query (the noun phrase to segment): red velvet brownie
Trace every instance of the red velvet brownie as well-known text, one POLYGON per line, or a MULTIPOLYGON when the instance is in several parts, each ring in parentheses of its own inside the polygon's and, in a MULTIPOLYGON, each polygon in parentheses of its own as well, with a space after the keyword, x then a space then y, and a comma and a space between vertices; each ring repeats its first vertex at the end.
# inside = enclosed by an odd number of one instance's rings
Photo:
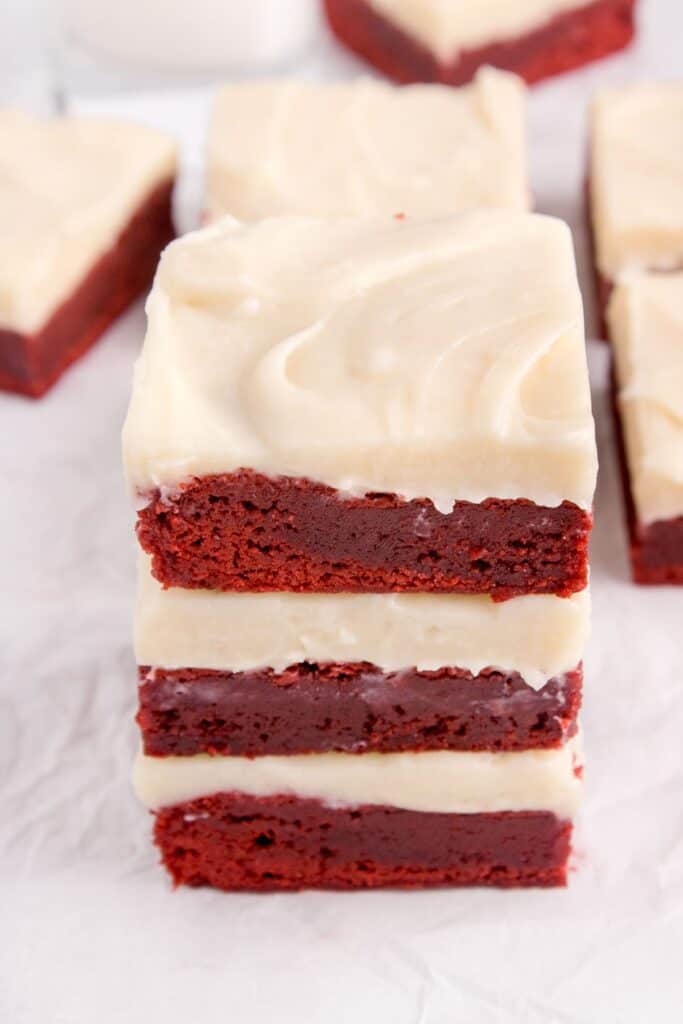
POLYGON ((587 590, 569 598, 531 595, 496 604, 487 596, 348 594, 339 595, 282 593, 244 594, 162 588, 145 567, 141 568, 136 618, 136 652, 141 675, 139 716, 145 753, 158 756, 209 753, 255 757, 270 754, 422 750, 520 750, 559 746, 574 733, 581 696, 581 659, 588 628, 589 602, 587 590))
POLYGON ((274 218, 247 225, 228 219, 172 245, 163 258, 148 305, 149 327, 123 438, 128 479, 142 505, 137 534, 149 557, 142 560, 135 633, 143 745, 134 774, 140 799, 155 814, 155 838, 175 882, 248 890, 443 884, 554 885, 565 883, 572 822, 579 798, 581 759, 577 721, 588 614, 586 551, 596 464, 579 295, 570 237, 559 221, 500 211, 482 211, 439 220, 274 218))
POLYGON ((164 585, 231 590, 401 591, 418 590, 490 594, 499 600, 526 593, 568 595, 584 588, 596 461, 583 335, 582 310, 569 231, 557 220, 499 211, 480 211, 436 221, 382 219, 326 222, 287 216, 244 226, 228 220, 172 245, 163 259, 149 305, 149 327, 123 437, 128 477, 142 504, 137 533, 164 585))
POLYGON ((623 276, 610 299, 607 314, 610 340, 613 348, 615 375, 615 406, 618 418, 633 576, 636 582, 656 584, 683 583, 683 392, 683 273, 664 274, 633 272, 623 276))
POLYGON ((216 97, 209 136, 205 206, 208 221, 229 214, 248 222, 283 213, 296 213, 320 217, 404 213, 413 216, 443 216, 478 206, 526 210, 531 202, 527 178, 525 88, 518 77, 489 68, 481 70, 471 84, 459 90, 433 84, 399 88, 376 79, 317 84, 299 79, 235 83, 225 86, 216 97))
POLYGON ((154 833, 163 861, 176 885, 209 885, 225 890, 277 891, 307 888, 356 889, 390 886, 407 888, 433 885, 550 886, 566 885, 571 825, 551 812, 535 811, 459 814, 422 813, 388 806, 330 807, 318 801, 287 797, 249 797, 236 793, 221 793, 162 808, 156 815, 154 833))
POLYGON ((602 58, 627 46, 634 38, 636 0, 499 0, 483 5, 462 0, 324 0, 329 22, 338 38, 361 57, 398 82, 441 82, 456 86, 470 80, 480 66, 488 64, 513 71, 531 83, 602 58))
POLYGON ((580 747, 574 739, 560 749, 511 753, 435 752, 361 755, 333 754, 257 758, 211 757, 137 758, 135 777, 139 797, 155 812, 155 837, 165 864, 176 884, 209 885, 228 890, 257 890, 444 885, 563 885, 566 881, 572 819, 580 789, 580 747))
POLYGON ((4 214, 0 235, 0 287, 0 388, 36 397, 42 395, 128 305, 151 284, 160 252, 172 238, 171 197, 175 166, 175 148, 169 139, 153 130, 133 124, 83 118, 60 118, 42 122, 16 112, 0 112, 0 209, 4 214))
POLYGON ((591 123, 591 145, 588 190, 599 308, 603 329, 607 304, 612 288, 622 274, 636 270, 671 271, 683 266, 683 175, 680 170, 679 154, 683 143, 683 84, 669 82, 628 85, 601 90, 594 102, 591 123))

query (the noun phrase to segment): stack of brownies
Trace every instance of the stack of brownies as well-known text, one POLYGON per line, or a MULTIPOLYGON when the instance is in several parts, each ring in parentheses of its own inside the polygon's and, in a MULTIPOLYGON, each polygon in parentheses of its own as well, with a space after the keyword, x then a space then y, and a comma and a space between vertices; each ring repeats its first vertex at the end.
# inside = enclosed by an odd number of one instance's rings
POLYGON ((565 882, 573 816, 579 799, 581 759, 577 719, 582 683, 581 660, 588 627, 587 551, 596 463, 580 299, 569 229, 559 221, 505 209, 423 219, 380 215, 346 220, 286 214, 244 225, 229 217, 171 244, 162 260, 148 305, 149 325, 124 434, 127 478, 141 501, 137 533, 142 547, 136 626, 142 741, 135 774, 138 794, 155 815, 155 839, 174 882, 251 890, 441 884, 551 885, 565 882))

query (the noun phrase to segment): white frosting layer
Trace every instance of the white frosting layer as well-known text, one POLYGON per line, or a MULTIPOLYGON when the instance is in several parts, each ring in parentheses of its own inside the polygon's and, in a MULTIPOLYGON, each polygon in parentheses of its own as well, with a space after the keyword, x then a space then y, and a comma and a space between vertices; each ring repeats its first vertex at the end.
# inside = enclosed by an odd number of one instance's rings
POLYGON ((317 799, 330 806, 386 805, 414 811, 444 813, 478 813, 508 811, 550 811, 562 818, 571 818, 579 807, 581 783, 574 770, 581 762, 580 740, 578 736, 559 749, 499 753, 446 751, 353 754, 333 753, 248 758, 227 756, 153 757, 139 754, 134 768, 134 784, 139 798, 146 806, 156 809, 220 792, 239 792, 254 796, 290 795, 317 799))
POLYGON ((370 662, 390 672, 413 666, 426 671, 454 665, 476 674, 486 667, 519 672, 530 685, 540 689, 548 679, 573 669, 580 662, 588 635, 590 604, 588 590, 567 598, 542 595, 524 596, 498 603, 482 595, 386 594, 233 593, 172 588, 165 591, 150 573, 145 561, 141 565, 135 623, 136 658, 139 664, 165 668, 191 667, 235 671, 272 667, 276 672, 301 662, 370 662))
POLYGON ((38 119, 17 111, 0 111, 0 326, 24 333, 37 332, 80 283, 97 259, 108 250, 154 186, 174 177, 176 162, 175 145, 167 136, 142 125, 102 119, 78 118, 38 119))
POLYGON ((143 492, 159 485, 171 486, 191 476, 249 467, 267 474, 309 477, 355 495, 378 490, 431 499, 440 510, 449 512, 455 499, 525 498, 554 507, 565 498, 583 507, 591 506, 596 474, 596 455, 584 342, 582 307, 569 228, 554 219, 504 211, 480 211, 438 220, 321 220, 283 216, 244 226, 230 219, 174 242, 165 252, 148 305, 149 324, 144 349, 136 367, 132 399, 124 432, 124 454, 129 486, 143 492))
POLYGON ((623 271, 636 268, 671 269, 683 263, 683 86, 683 82, 623 86, 604 90, 595 100, 592 116, 591 173, 592 213, 599 271, 613 281, 623 271))
POLYGON ((520 78, 485 68, 470 86, 457 89, 432 84, 401 88, 370 79, 334 84, 321 84, 295 80, 228 85, 219 93, 215 105, 209 142, 206 205, 209 220, 229 213, 245 221, 281 213, 299 213, 320 216, 342 216, 405 212, 414 216, 447 214, 478 206, 526 209, 529 205, 525 145, 525 90, 520 78))
POLYGON ((422 43, 429 50, 445 61, 455 59, 461 51, 474 49, 493 43, 522 36, 541 27, 555 16, 586 6, 591 0, 368 0, 370 6, 422 43))
POLYGON ((644 523, 683 516, 683 273, 653 274, 635 272, 625 276, 613 293, 608 310, 608 318, 614 353, 618 388, 618 398, 634 500, 639 520, 644 523))

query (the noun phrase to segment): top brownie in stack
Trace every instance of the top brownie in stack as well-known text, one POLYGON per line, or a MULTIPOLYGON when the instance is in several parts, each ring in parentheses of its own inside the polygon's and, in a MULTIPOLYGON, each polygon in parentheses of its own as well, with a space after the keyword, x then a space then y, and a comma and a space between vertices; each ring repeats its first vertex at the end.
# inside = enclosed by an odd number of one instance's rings
POLYGON ((237 591, 430 591, 491 594, 496 600, 532 593, 568 596, 585 587, 592 497, 596 467, 580 303, 569 230, 549 218, 502 211, 479 211, 434 221, 388 218, 328 221, 292 216, 243 225, 228 219, 177 244, 163 257, 149 309, 149 332, 136 375, 124 440, 128 480, 142 502, 137 531, 157 579, 164 585, 237 591))

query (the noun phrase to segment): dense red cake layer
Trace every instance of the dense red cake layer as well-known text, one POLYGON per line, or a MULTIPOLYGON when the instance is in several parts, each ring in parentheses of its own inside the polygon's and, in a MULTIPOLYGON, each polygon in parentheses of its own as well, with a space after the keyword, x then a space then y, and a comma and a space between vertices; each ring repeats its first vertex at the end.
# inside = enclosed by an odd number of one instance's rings
POLYGON ((0 388, 39 398, 60 377, 64 370, 90 347, 118 315, 151 284, 161 252, 174 236, 171 212, 172 182, 164 182, 149 195, 110 249, 95 264, 75 292, 59 307, 41 330, 32 336, 0 328, 0 388))
POLYGON ((424 81, 460 85, 469 81, 480 66, 489 65, 514 71, 530 83, 573 69, 606 56, 627 46, 635 36, 635 0, 599 0, 557 16, 537 29, 519 38, 495 41, 484 47, 459 52, 452 61, 442 62, 421 43, 376 11, 364 0, 325 0, 328 19, 338 38, 360 56, 397 81, 404 83, 424 81))
POLYGON ((559 746, 574 731, 581 700, 582 668, 550 681, 539 691, 532 690, 519 675, 487 670, 475 677, 465 670, 447 667, 437 672, 419 672, 415 669, 386 673, 371 664, 296 665, 279 674, 269 670, 233 673, 194 669, 141 671, 139 721, 146 755, 191 755, 203 752, 247 756, 320 752, 333 750, 348 752, 422 750, 519 750, 559 746))
POLYGON ((646 525, 638 521, 632 491, 621 420, 618 408, 616 379, 612 374, 612 402, 629 537, 629 543, 633 580, 640 584, 683 584, 683 516, 667 520, 662 520, 646 525))
POLYGON ((166 808, 156 813, 155 840, 175 884, 209 885, 226 890, 272 891, 311 888, 347 889, 386 886, 416 887, 435 885, 555 886, 565 884, 572 825, 547 812, 514 812, 463 815, 413 812, 385 806, 363 806, 353 809, 326 807, 317 801, 284 796, 258 799, 237 793, 221 793, 166 808))
POLYGON ((236 472, 193 479, 170 497, 155 493, 138 515, 138 537, 143 548, 153 556, 152 572, 164 585, 237 591, 416 591, 486 593, 499 600, 530 593, 570 595, 587 585, 587 558, 592 515, 568 502, 552 509, 524 500, 488 499, 481 503, 457 502, 450 514, 442 514, 426 499, 407 501, 392 494, 369 494, 360 498, 344 498, 334 489, 309 480, 285 477, 272 478, 244 469, 236 472))
POLYGON ((648 525, 637 524, 631 533, 630 546, 634 581, 643 584, 683 584, 683 516, 674 519, 658 521, 648 525))

